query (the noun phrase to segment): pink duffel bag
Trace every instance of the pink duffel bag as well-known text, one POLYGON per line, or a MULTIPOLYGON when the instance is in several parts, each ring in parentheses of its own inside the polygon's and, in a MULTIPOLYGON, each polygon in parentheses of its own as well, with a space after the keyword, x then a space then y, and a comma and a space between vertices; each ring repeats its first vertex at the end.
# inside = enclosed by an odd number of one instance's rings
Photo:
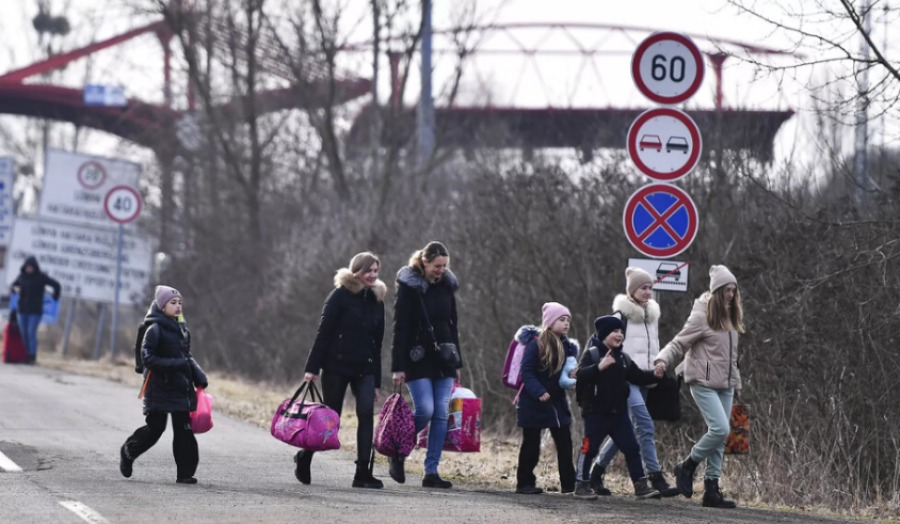
POLYGON ((205 388, 198 387, 196 391, 197 401, 197 409, 189 415, 191 420, 192 430, 194 434, 198 434, 207 432, 214 426, 211 417, 211 413, 213 402, 213 397, 205 392, 205 388))
POLYGON ((282 402, 276 411, 271 426, 271 434, 277 439, 290 445, 314 452, 340 449, 338 434, 340 423, 340 417, 335 411, 325 405, 315 383, 306 381, 296 392, 293 397, 282 402), (296 400, 303 393, 302 400, 296 400), (306 402, 309 395, 310 402, 306 402))
POLYGON ((382 455, 393 458, 407 457, 415 446, 416 440, 414 414, 400 393, 395 393, 387 399, 381 411, 378 423, 375 429, 373 446, 375 450, 382 455))

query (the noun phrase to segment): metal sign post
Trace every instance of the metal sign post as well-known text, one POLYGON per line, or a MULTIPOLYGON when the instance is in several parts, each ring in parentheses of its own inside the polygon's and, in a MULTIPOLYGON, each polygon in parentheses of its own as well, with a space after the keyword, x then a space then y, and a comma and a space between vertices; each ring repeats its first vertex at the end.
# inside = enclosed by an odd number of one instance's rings
POLYGON ((111 357, 114 358, 116 354, 116 337, 118 326, 119 300, 122 268, 122 256, 124 240, 124 225, 136 219, 140 214, 143 205, 140 196, 137 190, 129 186, 118 186, 111 189, 107 194, 104 201, 104 207, 108 217, 119 224, 118 230, 114 303, 112 314, 111 339, 111 357))

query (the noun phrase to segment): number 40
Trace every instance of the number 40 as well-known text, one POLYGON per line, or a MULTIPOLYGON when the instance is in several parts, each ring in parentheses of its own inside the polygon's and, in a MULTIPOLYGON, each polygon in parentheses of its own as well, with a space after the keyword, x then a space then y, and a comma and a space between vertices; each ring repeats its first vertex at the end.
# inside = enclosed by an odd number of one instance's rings
POLYGON ((678 83, 682 82, 685 78, 686 62, 682 57, 678 56, 673 57, 669 62, 669 66, 668 71, 666 65, 666 56, 658 54, 652 57, 651 75, 654 80, 659 81, 665 80, 667 76, 674 82, 678 83))

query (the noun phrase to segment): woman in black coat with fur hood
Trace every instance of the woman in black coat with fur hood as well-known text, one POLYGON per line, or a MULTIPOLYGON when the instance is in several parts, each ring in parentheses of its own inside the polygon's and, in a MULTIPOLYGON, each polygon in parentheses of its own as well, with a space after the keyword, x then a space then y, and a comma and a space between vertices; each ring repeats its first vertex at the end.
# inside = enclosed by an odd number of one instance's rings
MULTIPOLYGON (((367 251, 354 256, 347 268, 339 270, 334 279, 335 288, 326 299, 314 345, 307 359, 305 379, 308 383, 317 381, 322 371, 322 389, 325 405, 341 414, 348 385, 356 399, 356 414, 358 419, 357 440, 357 467, 352 487, 380 489, 384 484, 374 477, 369 466, 370 456, 373 444, 374 420, 374 404, 380 398, 381 376, 381 354, 384 331, 384 299, 387 287, 378 277, 381 264, 377 256, 367 251)), ((314 453, 302 449, 295 457, 295 477, 304 484, 311 484, 310 464, 314 453)))
MULTIPOLYGON (((394 312, 392 363, 393 380, 397 386, 406 383, 415 404, 415 424, 417 433, 430 424, 423 487, 450 488, 453 484, 439 477, 438 470, 449 417, 449 404, 454 383, 459 377, 459 370, 463 366, 459 346, 458 319, 455 294, 459 286, 456 278, 448 268, 450 256, 446 247, 439 242, 431 242, 425 248, 414 253, 410 259, 409 265, 398 272, 394 312)), ((390 461, 390 476, 399 483, 404 483, 403 459, 392 459, 390 461)))

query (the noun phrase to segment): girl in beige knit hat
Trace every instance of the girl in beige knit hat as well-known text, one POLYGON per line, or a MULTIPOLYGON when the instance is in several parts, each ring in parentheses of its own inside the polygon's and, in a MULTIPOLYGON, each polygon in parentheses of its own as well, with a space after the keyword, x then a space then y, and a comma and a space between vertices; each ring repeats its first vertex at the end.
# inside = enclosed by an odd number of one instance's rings
POLYGON ((655 362, 657 376, 662 376, 666 369, 682 361, 684 379, 708 426, 708 431, 693 447, 689 456, 675 468, 676 483, 680 492, 689 499, 692 495, 694 474, 700 462, 706 461, 705 490, 702 503, 704 507, 734 508, 737 504, 724 498, 718 484, 721 472, 725 443, 730 430, 730 416, 734 397, 740 399, 742 386, 738 365, 738 335, 743 332, 741 300, 736 277, 723 265, 713 265, 710 270, 710 290, 697 300, 683 329, 660 353, 655 362))

